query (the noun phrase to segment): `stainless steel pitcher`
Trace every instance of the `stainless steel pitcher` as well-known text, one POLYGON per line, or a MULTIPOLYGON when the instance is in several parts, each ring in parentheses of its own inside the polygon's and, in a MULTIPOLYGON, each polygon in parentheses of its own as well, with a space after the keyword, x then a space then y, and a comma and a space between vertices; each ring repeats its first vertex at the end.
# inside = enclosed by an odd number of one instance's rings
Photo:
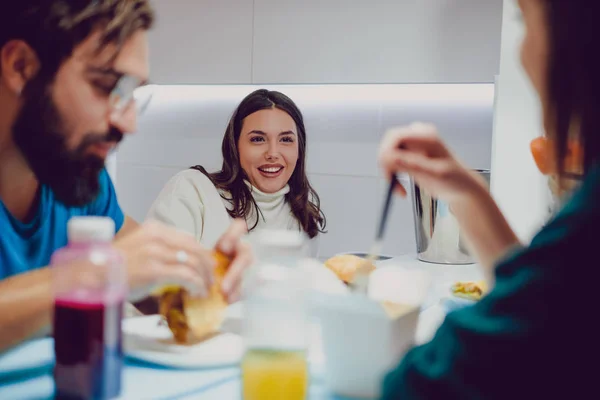
MULTIPOLYGON (((411 178, 413 210, 418 258, 422 261, 440 264, 474 264, 474 259, 469 253, 464 237, 461 233, 456 219, 445 202, 435 198, 419 188, 411 178)), ((475 170, 486 180, 489 191, 490 179, 490 170, 475 170)))

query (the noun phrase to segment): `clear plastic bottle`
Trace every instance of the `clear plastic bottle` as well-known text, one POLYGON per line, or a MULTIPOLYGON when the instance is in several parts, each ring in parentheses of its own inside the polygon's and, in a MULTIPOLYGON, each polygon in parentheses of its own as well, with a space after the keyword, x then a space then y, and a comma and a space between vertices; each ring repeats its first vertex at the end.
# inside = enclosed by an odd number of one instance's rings
POLYGON ((301 261, 308 255, 308 245, 305 235, 298 232, 282 231, 263 231, 253 237, 253 247, 257 262, 247 271, 243 285, 244 309, 243 331, 246 348, 246 352, 241 364, 244 400, 303 400, 307 397, 309 378, 307 358, 309 331, 309 310, 307 297, 310 284, 310 276, 301 266, 301 261))
POLYGON ((125 298, 127 294, 127 276, 122 256, 111 246, 115 231, 113 219, 100 217, 75 217, 68 222, 68 245, 54 253, 51 261, 54 287, 54 308, 53 329, 56 364, 54 370, 54 377, 57 399, 109 399, 118 397, 121 391, 121 380, 123 360, 121 323, 125 298))

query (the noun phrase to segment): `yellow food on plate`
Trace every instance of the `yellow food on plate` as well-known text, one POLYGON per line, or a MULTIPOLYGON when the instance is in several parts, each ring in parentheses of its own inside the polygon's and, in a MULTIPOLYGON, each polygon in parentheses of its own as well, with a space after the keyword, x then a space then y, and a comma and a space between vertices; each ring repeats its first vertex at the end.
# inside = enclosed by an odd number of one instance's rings
POLYGON ((191 296, 187 290, 182 287, 175 285, 164 286, 157 291, 159 303, 159 312, 165 319, 177 343, 184 344, 207 337, 218 331, 223 321, 227 303, 221 291, 221 283, 229 266, 231 259, 219 252, 214 252, 212 256, 216 259, 215 279, 207 297, 199 297, 191 296))
POLYGON ((483 281, 478 281, 476 282, 458 282, 452 286, 451 291, 454 296, 470 300, 476 301, 480 300, 487 291, 487 284, 483 281))
POLYGON ((349 255, 341 255, 335 256, 325 261, 325 266, 335 273, 339 279, 346 283, 352 283, 357 271, 361 268, 366 268, 368 272, 372 272, 376 267, 369 261, 354 255, 349 255))

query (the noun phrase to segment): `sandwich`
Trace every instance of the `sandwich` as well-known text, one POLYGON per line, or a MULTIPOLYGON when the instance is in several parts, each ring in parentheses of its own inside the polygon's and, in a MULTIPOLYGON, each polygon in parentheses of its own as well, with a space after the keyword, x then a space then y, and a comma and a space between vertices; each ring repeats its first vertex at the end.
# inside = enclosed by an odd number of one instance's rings
POLYGON ((164 286, 155 293, 158 297, 159 313, 166 321, 177 343, 186 344, 209 337, 218 331, 223 321, 227 302, 221 291, 221 283, 226 273, 231 261, 228 257, 219 252, 214 252, 213 256, 217 264, 214 272, 215 280, 209 291, 208 296, 204 297, 193 296, 181 286, 173 285, 164 286))
POLYGON ((348 284, 353 282, 357 272, 360 269, 365 269, 369 273, 377 268, 369 260, 353 255, 344 254, 346 255, 341 255, 335 256, 325 261, 325 266, 337 275, 337 277, 345 283, 348 284))

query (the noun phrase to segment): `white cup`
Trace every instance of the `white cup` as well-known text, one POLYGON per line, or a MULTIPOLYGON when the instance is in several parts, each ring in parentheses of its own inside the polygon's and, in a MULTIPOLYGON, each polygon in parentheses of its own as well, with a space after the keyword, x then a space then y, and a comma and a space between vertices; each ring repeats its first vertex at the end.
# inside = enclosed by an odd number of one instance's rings
POLYGON ((413 345, 421 306, 429 288, 430 280, 429 275, 423 271, 408 270, 392 266, 387 266, 374 271, 371 275, 369 286, 369 297, 354 294, 342 296, 330 295, 328 299, 320 304, 319 313, 323 338, 323 348, 326 361, 325 380, 329 391, 339 395, 360 398, 378 398, 381 394, 381 386, 386 373, 396 366, 408 349, 413 345), (390 318, 381 305, 382 300, 415 306, 409 312, 396 318, 390 318))

